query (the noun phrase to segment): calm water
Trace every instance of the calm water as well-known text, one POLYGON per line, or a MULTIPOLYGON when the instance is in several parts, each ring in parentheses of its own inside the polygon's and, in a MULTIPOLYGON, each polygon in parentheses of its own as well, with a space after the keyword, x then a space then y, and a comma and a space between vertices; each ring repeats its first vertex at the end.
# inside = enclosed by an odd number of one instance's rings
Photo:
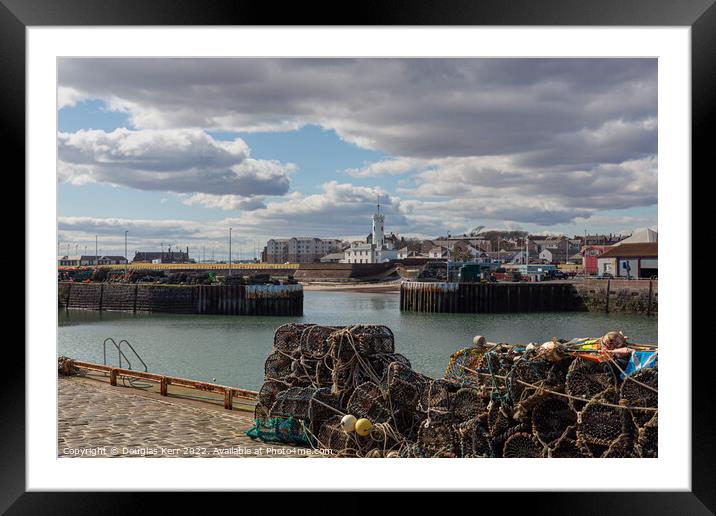
MULTIPOLYGON (((386 324, 395 334, 397 351, 408 357, 416 369, 431 376, 442 375, 451 353, 470 344, 475 334, 485 335, 488 340, 514 343, 543 342, 555 336, 562 338, 599 336, 613 329, 621 330, 634 342, 657 342, 657 317, 588 313, 487 314, 426 314, 400 313, 398 293, 305 292, 304 317, 272 317, 136 314, 60 310, 59 315, 59 354, 86 361, 102 362, 102 343, 105 338, 126 339, 134 346, 153 372, 207 381, 257 390, 262 384, 263 363, 271 348, 274 330, 281 324, 290 321, 312 322, 333 325, 360 323, 386 324)), ((108 348, 107 355, 116 364, 116 354, 108 348)))

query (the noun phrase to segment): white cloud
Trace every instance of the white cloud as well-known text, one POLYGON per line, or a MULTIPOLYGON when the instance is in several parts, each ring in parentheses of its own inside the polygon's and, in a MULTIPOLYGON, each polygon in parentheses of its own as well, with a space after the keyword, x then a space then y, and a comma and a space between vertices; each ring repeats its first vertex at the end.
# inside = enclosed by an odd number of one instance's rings
POLYGON ((100 182, 142 190, 153 190, 183 193, 203 193, 217 195, 253 196, 258 195, 283 195, 289 188, 289 174, 296 166, 273 161, 252 159, 247 144, 239 138, 229 141, 218 141, 200 129, 132 130, 120 128, 110 132, 88 130, 58 134, 58 173, 61 180, 74 184, 100 182))
POLYGON ((132 59, 66 58, 59 60, 59 84, 92 98, 104 98, 119 110, 127 113, 135 127, 159 129, 189 127, 242 131, 294 129, 311 122, 336 131, 348 141, 396 156, 432 158, 538 152, 555 146, 555 137, 594 129, 614 120, 628 121, 656 117, 657 72, 656 59, 132 59))
POLYGON ((263 197, 245 197, 233 195, 216 195, 199 193, 189 196, 181 201, 187 205, 200 205, 211 208, 218 208, 229 211, 239 211, 241 210, 250 211, 266 207, 263 197))
POLYGON ((321 193, 306 195, 296 191, 280 199, 266 203, 265 207, 242 213, 239 217, 226 220, 240 227, 269 228, 277 235, 287 235, 302 234, 320 236, 340 236, 348 234, 368 234, 371 226, 370 218, 380 197, 381 212, 385 212, 392 228, 406 227, 407 220, 400 210, 400 200, 396 197, 390 197, 384 189, 377 187, 368 187, 330 181, 322 185, 321 193))
POLYGON ((345 169, 343 172, 353 177, 378 177, 388 175, 401 175, 413 170, 421 165, 424 161, 408 158, 395 158, 367 164, 362 167, 345 169))
POLYGON ((602 211, 655 205, 657 201, 657 60, 653 59, 67 59, 59 63, 60 96, 67 105, 84 98, 103 98, 112 109, 126 113, 136 131, 105 133, 86 131, 60 137, 60 177, 75 184, 98 181, 138 188, 186 193, 182 203, 244 212, 234 222, 263 233, 334 235, 367 233, 375 195, 383 193, 390 226, 400 231, 433 235, 445 230, 456 231, 486 222, 502 226, 574 224, 596 219, 602 211), (365 148, 380 150, 387 158, 342 172, 361 181, 399 176, 396 192, 332 181, 323 185, 321 192, 311 195, 289 191, 290 164, 252 159, 244 141, 220 142, 203 131, 293 131, 309 123, 333 130, 344 140, 365 148))

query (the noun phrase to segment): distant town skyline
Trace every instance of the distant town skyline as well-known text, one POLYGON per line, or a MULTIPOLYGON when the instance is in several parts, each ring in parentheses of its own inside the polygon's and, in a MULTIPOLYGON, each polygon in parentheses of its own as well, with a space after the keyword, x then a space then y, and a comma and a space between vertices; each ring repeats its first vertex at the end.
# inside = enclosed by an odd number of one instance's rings
POLYGON ((60 243, 93 254, 97 234, 105 254, 124 254, 124 231, 128 230, 128 253, 171 245, 198 252, 211 247, 217 258, 227 252, 229 227, 233 228, 234 254, 242 247, 247 258, 270 238, 306 236, 352 240, 366 238, 378 194, 385 217, 385 232, 424 238, 466 232, 478 225, 491 229, 521 229, 536 234, 624 233, 657 225, 657 60, 651 59, 107 59, 65 58, 58 60, 58 222, 60 243))

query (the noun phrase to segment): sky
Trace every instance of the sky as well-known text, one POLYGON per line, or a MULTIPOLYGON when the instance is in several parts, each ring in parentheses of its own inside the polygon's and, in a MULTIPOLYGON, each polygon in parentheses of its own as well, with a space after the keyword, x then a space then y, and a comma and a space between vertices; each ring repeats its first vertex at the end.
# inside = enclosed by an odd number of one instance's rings
POLYGON ((352 239, 366 238, 378 200, 386 216, 385 231, 419 239, 466 232, 479 225, 489 229, 521 229, 537 234, 627 233, 657 224, 657 63, 656 59, 296 59, 63 58, 58 60, 58 225, 60 254, 94 254, 96 236, 100 254, 124 254, 124 231, 128 231, 128 253, 189 246, 193 258, 226 259, 229 231, 232 227, 232 254, 245 259, 253 257, 269 238, 300 236, 352 239))

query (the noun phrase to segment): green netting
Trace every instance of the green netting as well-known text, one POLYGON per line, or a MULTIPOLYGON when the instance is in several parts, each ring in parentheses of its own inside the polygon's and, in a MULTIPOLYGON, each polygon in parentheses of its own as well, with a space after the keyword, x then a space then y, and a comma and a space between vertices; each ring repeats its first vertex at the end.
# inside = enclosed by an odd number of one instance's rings
POLYGON ((246 431, 246 435, 253 439, 257 439, 266 442, 301 445, 306 446, 315 446, 302 424, 299 420, 292 418, 271 418, 262 422, 258 419, 255 420, 255 426, 246 431))

